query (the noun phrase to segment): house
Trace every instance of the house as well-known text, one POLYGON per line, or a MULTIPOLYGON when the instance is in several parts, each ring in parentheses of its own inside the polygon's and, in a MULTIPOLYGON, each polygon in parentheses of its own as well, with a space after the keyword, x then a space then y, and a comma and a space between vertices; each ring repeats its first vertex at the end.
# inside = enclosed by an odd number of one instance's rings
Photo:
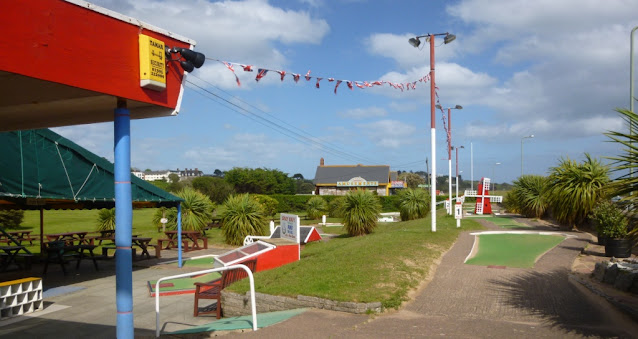
POLYGON ((392 194, 396 188, 404 188, 404 182, 397 180, 397 172, 392 172, 389 165, 326 165, 321 157, 320 164, 317 168, 314 181, 315 187, 315 194, 320 195, 345 195, 349 190, 360 189, 375 191, 379 196, 387 196, 392 194))

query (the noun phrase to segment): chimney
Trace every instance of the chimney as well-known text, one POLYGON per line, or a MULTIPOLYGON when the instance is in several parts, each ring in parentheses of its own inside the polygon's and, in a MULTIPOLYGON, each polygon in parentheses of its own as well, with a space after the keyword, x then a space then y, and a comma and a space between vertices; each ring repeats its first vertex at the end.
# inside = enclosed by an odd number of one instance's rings
POLYGON ((320 166, 324 166, 324 159, 323 156, 320 160, 320 166))

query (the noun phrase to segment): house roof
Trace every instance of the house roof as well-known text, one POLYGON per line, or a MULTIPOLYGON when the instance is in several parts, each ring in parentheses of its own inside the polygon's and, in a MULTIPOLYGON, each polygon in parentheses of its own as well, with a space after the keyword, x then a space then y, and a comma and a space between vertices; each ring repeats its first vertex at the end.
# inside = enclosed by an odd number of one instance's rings
MULTIPOLYGON (((27 209, 77 209, 110 208, 115 206, 114 165, 106 159, 92 153, 78 145, 48 129, 40 129, 0 133, 0 160, 0 209, 14 208, 27 209)), ((183 200, 131 174, 131 189, 133 206, 140 207, 175 206, 183 200)))
POLYGON ((342 165, 336 166, 318 166, 316 172, 314 183, 315 185, 322 184, 336 184, 337 182, 348 181, 353 178, 360 177, 368 181, 378 181, 379 184, 386 184, 389 182, 390 172, 390 166, 386 165, 376 165, 372 166, 358 165, 354 166, 342 165))

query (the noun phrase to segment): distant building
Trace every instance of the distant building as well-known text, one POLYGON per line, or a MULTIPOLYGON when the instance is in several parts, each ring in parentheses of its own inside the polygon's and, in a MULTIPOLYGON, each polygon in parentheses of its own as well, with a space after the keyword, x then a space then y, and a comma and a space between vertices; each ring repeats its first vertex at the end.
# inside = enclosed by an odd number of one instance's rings
POLYGON ((186 168, 180 172, 179 167, 176 172, 180 177, 180 181, 189 178, 197 177, 201 177, 203 176, 203 172, 199 170, 197 169, 199 168, 191 169, 186 168))
POLYGON ((169 176, 170 174, 174 174, 172 171, 168 170, 162 170, 160 171, 151 171, 143 172, 143 179, 147 181, 153 181, 160 180, 169 181, 169 176))
POLYGON ((360 189, 375 191, 379 196, 386 196, 390 195, 398 188, 404 188, 404 181, 397 181, 397 172, 390 171, 390 166, 386 165, 338 165, 326 166, 322 157, 320 163, 317 168, 314 181, 315 187, 315 194, 320 195, 345 195, 349 190, 360 189))
POLYGON ((136 171, 130 172, 134 175, 141 179, 148 181, 153 181, 160 180, 169 181, 169 174, 177 174, 181 181, 189 178, 196 177, 200 177, 204 175, 203 172, 198 170, 197 168, 193 169, 187 169, 181 170, 178 168, 175 170, 145 171, 145 172, 140 171, 136 171))

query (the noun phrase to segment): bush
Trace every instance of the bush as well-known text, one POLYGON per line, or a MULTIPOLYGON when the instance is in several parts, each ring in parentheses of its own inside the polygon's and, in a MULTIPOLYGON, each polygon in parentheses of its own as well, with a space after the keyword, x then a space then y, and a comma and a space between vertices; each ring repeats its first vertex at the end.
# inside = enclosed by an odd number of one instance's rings
POLYGON ((368 191, 358 190, 351 191, 345 196, 344 213, 343 224, 344 222, 344 228, 349 235, 354 236, 369 234, 376 228, 378 219, 381 211, 381 205, 377 196, 368 191))
POLYGON ((402 191, 399 196, 400 202, 400 212, 401 220, 404 221, 418 219, 426 217, 430 209, 430 196, 424 189, 413 189, 409 188, 402 191))
POLYGON ((608 238, 614 238, 621 239, 626 237, 628 233, 628 220, 621 210, 611 202, 607 201, 601 203, 595 208, 590 216, 592 220, 596 222, 596 226, 598 235, 608 238))
MULTIPOLYGON (((175 194, 185 200, 181 204, 181 214, 182 230, 189 230, 202 231, 206 225, 210 223, 216 206, 210 201, 209 197, 190 187, 186 187, 175 194)), ((177 208, 158 208, 153 216, 152 222, 157 228, 161 227, 160 219, 164 217, 168 219, 166 227, 170 229, 177 229, 177 208)))
POLYGON ((243 244, 244 238, 249 235, 266 235, 269 229, 267 217, 264 213, 260 203, 255 199, 247 194, 233 195, 228 198, 224 204, 225 211, 221 216, 222 230, 227 244, 239 246, 243 244))
POLYGON ((527 217, 541 218, 547 210, 548 204, 546 196, 547 184, 547 178, 539 175, 522 175, 519 179, 514 181, 512 190, 506 194, 504 204, 507 210, 515 213, 519 213, 527 217))
POLYGON ((307 201, 306 208, 307 218, 315 220, 320 219, 327 209, 327 205, 325 200, 320 196, 314 196, 307 201))
POLYGON ((279 202, 275 199, 269 196, 263 195, 254 195, 253 197, 260 203, 265 215, 265 216, 273 218, 278 211, 278 208, 279 202))
POLYGON ((115 228, 115 208, 110 209, 101 209, 98 214, 97 227, 97 231, 114 230, 115 228))
POLYGON ((24 211, 20 210, 0 210, 0 225, 7 229, 14 229, 19 228, 24 218, 24 211))
POLYGON ((394 212, 398 210, 400 205, 400 200, 398 195, 392 195, 390 196, 379 196, 379 199, 381 203, 383 213, 384 212, 394 212))
POLYGON ((330 217, 337 218, 343 218, 344 214, 345 198, 346 197, 340 196, 331 200, 328 204, 328 212, 330 217))

